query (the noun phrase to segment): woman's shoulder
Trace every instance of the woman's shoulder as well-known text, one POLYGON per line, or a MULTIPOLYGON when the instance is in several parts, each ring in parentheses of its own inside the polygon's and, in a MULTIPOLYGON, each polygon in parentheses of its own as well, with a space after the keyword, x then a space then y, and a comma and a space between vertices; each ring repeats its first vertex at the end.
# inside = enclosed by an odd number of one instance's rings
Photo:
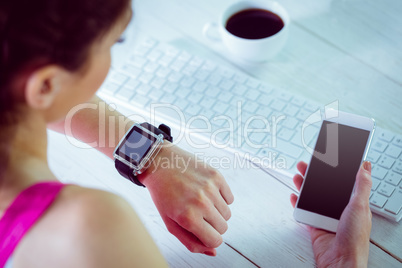
MULTIPOLYGON (((123 255, 125 252, 129 253, 128 249, 139 248, 141 239, 146 244, 154 245, 152 241, 141 222, 129 204, 122 198, 112 193, 106 191, 86 188, 74 185, 66 185, 53 203, 32 229, 21 242, 16 251, 14 261, 16 267, 32 266, 32 263, 38 263, 38 267, 64 267, 59 261, 69 256, 68 261, 64 265, 68 267, 108 267, 115 266, 119 261, 128 262, 134 261, 132 254, 123 255)), ((144 253, 143 258, 150 254, 144 253)))

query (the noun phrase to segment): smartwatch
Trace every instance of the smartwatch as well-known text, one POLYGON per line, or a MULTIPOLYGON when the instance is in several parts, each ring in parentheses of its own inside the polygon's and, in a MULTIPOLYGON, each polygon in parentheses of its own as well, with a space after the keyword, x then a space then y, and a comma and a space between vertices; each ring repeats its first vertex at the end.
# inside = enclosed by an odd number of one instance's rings
POLYGON ((141 124, 134 124, 119 143, 114 152, 115 166, 117 170, 121 175, 137 185, 145 187, 138 179, 137 176, 145 171, 149 166, 154 158, 160 150, 164 140, 173 141, 170 128, 162 123, 158 128, 148 123, 143 123, 141 124))

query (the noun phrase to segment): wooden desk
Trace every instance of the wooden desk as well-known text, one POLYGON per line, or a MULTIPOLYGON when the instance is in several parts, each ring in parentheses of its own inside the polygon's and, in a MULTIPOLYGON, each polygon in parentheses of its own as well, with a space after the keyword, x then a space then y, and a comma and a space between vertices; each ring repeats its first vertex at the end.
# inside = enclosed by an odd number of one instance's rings
MULTIPOLYGON (((219 45, 209 43, 202 35, 202 28, 207 22, 216 21, 222 10, 233 0, 205 1, 186 0, 135 0, 135 18, 127 30, 127 43, 114 48, 114 66, 121 64, 131 47, 144 38, 151 35, 163 41, 181 46, 223 64, 231 64, 255 77, 268 82, 289 92, 300 94, 324 105, 339 100, 340 109, 376 118, 377 125, 402 135, 402 121, 398 119, 402 112, 402 30, 402 2, 397 0, 370 1, 287 0, 279 1, 288 11, 292 20, 288 40, 282 52, 267 63, 258 65, 239 63, 219 45)), ((292 190, 262 171, 254 168, 231 169, 221 170, 229 183, 235 196, 235 202, 231 207, 233 216, 229 223, 229 230, 224 236, 224 242, 218 250, 218 256, 214 258, 188 252, 177 239, 168 233, 146 190, 135 186, 122 179, 114 169, 110 160, 90 149, 78 149, 72 146, 60 135, 50 134, 50 159, 52 167, 62 180, 116 192, 126 198, 135 208, 171 266, 180 267, 314 267, 314 261, 309 234, 304 226, 294 221, 289 196, 292 190)), ((374 215, 370 249, 369 267, 402 267, 402 225, 374 215)), ((232 157, 227 152, 206 150, 205 154, 232 157)), ((181 145, 189 150, 194 151, 185 144, 181 145)))

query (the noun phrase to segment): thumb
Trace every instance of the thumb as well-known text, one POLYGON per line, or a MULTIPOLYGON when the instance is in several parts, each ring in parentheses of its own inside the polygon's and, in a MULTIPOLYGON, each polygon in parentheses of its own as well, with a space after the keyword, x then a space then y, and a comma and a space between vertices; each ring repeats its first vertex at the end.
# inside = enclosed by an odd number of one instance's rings
POLYGON ((360 199, 364 201, 368 201, 369 199, 372 185, 371 174, 371 164, 369 161, 365 161, 361 166, 357 174, 356 178, 355 193, 355 197, 360 199))

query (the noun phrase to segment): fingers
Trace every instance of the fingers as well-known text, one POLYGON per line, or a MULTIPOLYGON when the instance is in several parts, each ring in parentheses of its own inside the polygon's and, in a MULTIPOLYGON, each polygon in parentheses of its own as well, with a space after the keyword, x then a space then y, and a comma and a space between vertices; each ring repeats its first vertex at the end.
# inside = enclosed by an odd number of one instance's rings
POLYGON ((223 234, 227 231, 228 227, 228 225, 226 219, 224 219, 221 213, 214 207, 212 207, 210 212, 207 217, 204 217, 204 220, 212 226, 218 233, 222 235, 223 234))
POLYGON ((305 175, 307 167, 308 166, 307 163, 306 163, 302 161, 301 161, 297 163, 297 168, 303 177, 305 175))
POLYGON ((292 193, 290 197, 290 200, 293 207, 294 208, 297 202, 297 197, 298 199, 297 195, 296 195, 292 193))
POLYGON ((201 199, 199 205, 205 207, 201 211, 192 209, 182 213, 173 218, 180 226, 189 232, 193 234, 207 247, 212 248, 216 248, 222 244, 223 240, 221 235, 217 229, 222 230, 228 228, 221 222, 226 222, 213 206, 215 210, 215 214, 211 212, 210 204, 203 202, 201 199))
POLYGON ((231 211, 228 205, 221 195, 220 195, 215 198, 214 203, 216 210, 218 211, 225 221, 228 221, 231 217, 231 211))
POLYGON ((365 161, 360 168, 358 172, 356 177, 355 192, 355 197, 360 199, 365 202, 369 200, 372 185, 371 174, 371 164, 369 161, 365 161))
POLYGON ((202 253, 211 256, 216 256, 216 250, 215 248, 207 247, 193 234, 190 232, 186 230, 179 225, 173 220, 169 218, 164 218, 165 223, 170 233, 177 237, 182 244, 185 245, 188 250, 194 253, 202 253))
POLYGON ((233 193, 232 193, 230 188, 225 179, 219 174, 221 182, 220 191, 221 196, 222 196, 228 205, 232 204, 234 202, 234 198, 233 193))
POLYGON ((300 174, 296 174, 293 178, 293 181, 298 191, 300 191, 302 185, 304 180, 302 176, 300 174))

